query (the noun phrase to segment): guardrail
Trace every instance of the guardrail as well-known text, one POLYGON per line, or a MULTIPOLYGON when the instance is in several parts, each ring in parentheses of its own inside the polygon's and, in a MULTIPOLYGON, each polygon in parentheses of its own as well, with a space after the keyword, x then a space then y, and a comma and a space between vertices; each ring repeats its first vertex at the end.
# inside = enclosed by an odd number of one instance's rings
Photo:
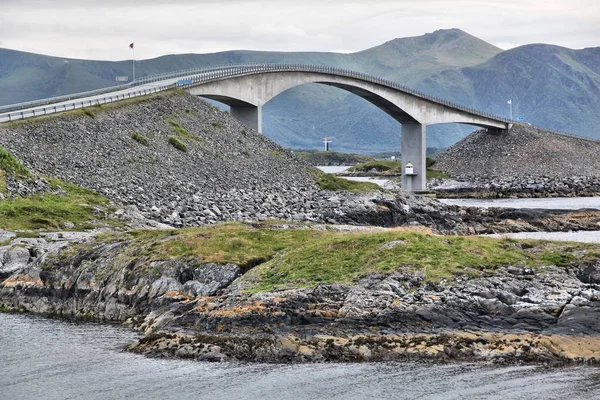
POLYGON ((117 94, 100 98, 87 100, 83 100, 79 102, 75 102, 59 105, 36 108, 22 111, 4 114, 0 114, 0 122, 9 122, 22 119, 50 114, 72 110, 83 108, 91 106, 109 103, 117 101, 146 95, 173 88, 177 85, 168 85, 121 94, 117 94), (2 121, 2 119, 6 119, 6 121, 2 121))
POLYGON ((332 67, 306 64, 259 64, 247 65, 244 64, 236 66, 231 66, 225 70, 218 70, 209 72, 206 77, 192 78, 193 82, 186 85, 182 85, 184 88, 193 86, 199 83, 241 76, 270 72, 291 72, 289 71, 323 73, 338 76, 348 77, 376 84, 397 90, 427 100, 460 110, 475 115, 499 121, 505 123, 515 123, 515 121, 505 117, 485 112, 440 98, 399 84, 393 81, 373 76, 365 73, 332 67))
POLYGON ((320 65, 272 63, 268 64, 247 64, 219 66, 191 69, 170 73, 156 75, 141 79, 133 83, 109 88, 109 92, 92 91, 26 103, 17 104, 4 107, 15 109, 32 108, 24 111, 0 114, 0 121, 4 119, 10 121, 51 113, 74 109, 116 100, 110 100, 115 96, 108 96, 93 100, 82 100, 58 106, 52 106, 52 103, 71 100, 75 100, 104 93, 108 93, 158 81, 186 77, 180 84, 166 85, 161 87, 123 94, 119 99, 134 97, 146 94, 153 93, 175 87, 187 88, 202 83, 255 74, 278 72, 310 72, 327 74, 352 78, 372 83, 403 92, 414 96, 475 115, 505 123, 515 123, 513 121, 504 117, 485 112, 418 91, 389 80, 372 76, 365 73, 320 65))
POLYGON ((142 78, 126 84, 113 86, 82 92, 31 101, 0 106, 0 112, 7 112, 67 101, 70 100, 123 90, 128 88, 137 86, 162 80, 171 79, 217 69, 226 69, 231 66, 223 65, 210 67, 203 67, 173 72, 163 73, 142 78))

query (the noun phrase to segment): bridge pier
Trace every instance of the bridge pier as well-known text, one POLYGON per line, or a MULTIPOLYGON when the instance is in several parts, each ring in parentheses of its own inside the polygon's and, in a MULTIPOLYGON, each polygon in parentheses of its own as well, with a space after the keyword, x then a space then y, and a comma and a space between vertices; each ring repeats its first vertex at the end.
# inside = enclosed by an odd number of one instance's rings
POLYGON ((413 191, 426 190, 426 126, 418 123, 402 123, 401 148, 402 172, 402 186, 403 190, 413 191), (408 176, 405 173, 405 165, 410 162, 413 166, 413 170, 416 175, 408 176), (408 179, 412 180, 412 185, 409 185, 408 179))
POLYGON ((245 105, 243 106, 231 106, 231 116, 238 120, 240 122, 257 131, 257 132, 262 133, 262 106, 245 105))

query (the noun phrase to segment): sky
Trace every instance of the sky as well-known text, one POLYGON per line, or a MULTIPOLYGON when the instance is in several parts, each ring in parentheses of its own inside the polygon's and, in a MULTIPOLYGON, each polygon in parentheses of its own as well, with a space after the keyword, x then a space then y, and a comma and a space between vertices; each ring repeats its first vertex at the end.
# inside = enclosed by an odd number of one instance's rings
POLYGON ((317 51, 352 52, 376 46, 392 39, 420 35, 440 29, 459 28, 503 49, 507 49, 530 43, 547 43, 571 48, 600 47, 600 0, 307 0, 22 0, 0 0, 0 47, 64 57, 90 59, 115 60, 130 59, 133 54, 127 45, 135 41, 135 59, 145 59, 167 54, 192 53, 206 53, 231 50, 317 51))

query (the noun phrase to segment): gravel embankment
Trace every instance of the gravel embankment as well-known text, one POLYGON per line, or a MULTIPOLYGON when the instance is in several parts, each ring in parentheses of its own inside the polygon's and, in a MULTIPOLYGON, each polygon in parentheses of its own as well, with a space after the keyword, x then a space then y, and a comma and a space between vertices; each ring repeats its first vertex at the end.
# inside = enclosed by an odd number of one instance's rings
MULTIPOLYGON (((442 224, 445 229, 454 229, 455 222, 443 216, 452 211, 446 206, 410 196, 398 196, 387 194, 358 195, 347 193, 335 193, 319 190, 314 181, 312 167, 274 142, 242 125, 225 113, 190 95, 173 93, 164 93, 154 97, 71 113, 0 125, 0 143, 35 173, 64 180, 97 191, 118 204, 133 205, 147 218, 174 226, 198 226, 224 221, 251 221, 271 219, 376 225, 419 223, 430 226, 442 224), (177 149, 168 141, 174 135, 188 147, 186 152, 177 149), (143 144, 133 138, 134 134, 142 135, 148 142, 143 144), (439 215, 432 217, 427 211, 436 209, 439 215), (382 202, 390 206, 382 209, 382 202)), ((47 185, 41 180, 32 184, 8 179, 7 186, 12 195, 27 195, 44 189, 47 185)))
POLYGON ((468 180, 518 178, 522 180, 531 180, 539 177, 562 178, 600 176, 600 142, 555 133, 527 125, 515 125, 510 132, 501 134, 491 134, 481 130, 470 135, 444 151, 437 156, 435 168, 452 176, 468 180))
POLYGON ((197 225, 225 220, 263 219, 270 218, 295 219, 320 218, 312 212, 320 198, 312 177, 305 163, 265 137, 244 127, 224 113, 193 96, 172 94, 164 94, 148 99, 101 109, 89 108, 93 116, 80 112, 0 126, 0 143, 33 170, 47 176, 53 176, 95 190, 119 203, 136 205, 146 216, 175 225, 197 225), (176 149, 169 141, 169 137, 175 135, 187 146, 187 152, 176 149), (149 142, 146 146, 131 138, 134 132, 143 135, 149 142), (178 124, 189 134, 178 132, 174 124, 178 124))

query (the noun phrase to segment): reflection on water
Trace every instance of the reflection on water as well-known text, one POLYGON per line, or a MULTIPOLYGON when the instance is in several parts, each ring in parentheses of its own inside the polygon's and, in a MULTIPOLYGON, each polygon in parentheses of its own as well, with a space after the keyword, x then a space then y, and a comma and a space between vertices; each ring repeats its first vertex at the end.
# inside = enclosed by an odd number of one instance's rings
POLYGON ((342 172, 352 167, 350 166, 317 166, 317 168, 326 173, 333 174, 337 173, 342 172))
POLYGON ((191 399, 447 399, 585 399, 600 398, 600 370, 595 368, 548 369, 529 366, 496 367, 477 364, 432 365, 418 363, 273 365, 228 363, 215 364, 189 361, 148 359, 121 351, 122 347, 136 337, 132 332, 114 327, 91 324, 76 324, 21 315, 0 314, 0 399, 7 399, 191 399))

